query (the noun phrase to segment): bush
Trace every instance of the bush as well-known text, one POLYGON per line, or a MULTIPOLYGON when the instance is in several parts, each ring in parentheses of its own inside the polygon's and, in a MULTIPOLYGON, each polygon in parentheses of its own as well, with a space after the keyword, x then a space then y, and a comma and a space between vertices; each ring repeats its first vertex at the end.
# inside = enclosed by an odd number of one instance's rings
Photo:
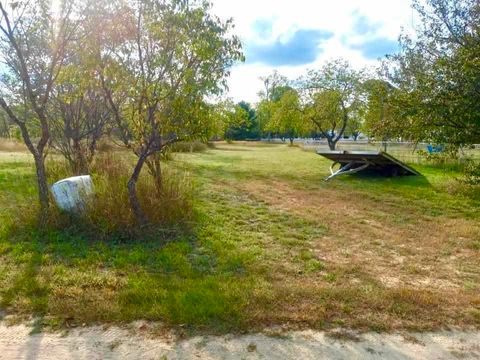
POLYGON ((199 141, 195 141, 191 142, 179 142, 175 143, 170 146, 170 151, 175 152, 179 152, 183 153, 190 152, 201 152, 206 151, 209 147, 209 145, 199 141))
POLYGON ((458 155, 458 149, 454 148, 455 147, 446 146, 445 150, 437 153, 430 153, 424 150, 418 150, 417 153, 424 161, 423 163, 446 170, 457 171, 461 171, 463 167, 462 162, 458 155))
MULTIPOLYGON (((51 226, 58 229, 73 228, 89 234, 98 238, 108 239, 115 238, 135 238, 158 234, 168 236, 180 229, 184 229, 189 223, 192 218, 192 198, 193 188, 188 175, 170 167, 164 166, 162 188, 157 189, 154 179, 144 170, 137 184, 138 194, 141 205, 151 225, 141 229, 136 225, 134 216, 129 205, 128 194, 126 185, 132 170, 132 163, 127 156, 110 152, 98 156, 92 167, 91 175, 93 180, 95 194, 87 204, 87 209, 83 216, 75 216, 63 213, 56 209, 52 211, 51 226)), ((50 159, 48 163, 49 176, 52 182, 70 176, 67 164, 50 159)))
POLYGON ((480 185, 480 161, 468 160, 465 164, 464 169, 463 171, 464 175, 462 179, 463 182, 470 185, 480 185))

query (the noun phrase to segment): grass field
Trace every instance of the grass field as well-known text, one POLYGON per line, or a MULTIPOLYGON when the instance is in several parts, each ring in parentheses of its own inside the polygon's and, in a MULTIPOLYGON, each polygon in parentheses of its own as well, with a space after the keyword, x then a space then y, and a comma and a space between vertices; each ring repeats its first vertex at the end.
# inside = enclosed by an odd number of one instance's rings
POLYGON ((36 201, 33 168, 30 158, 21 154, 0 153, 0 308, 17 317, 36 315, 42 324, 71 326, 86 323, 124 323, 137 319, 157 320, 168 326, 217 332, 254 330, 270 326, 328 328, 339 326, 375 330, 409 329, 422 330, 451 326, 480 327, 480 197, 477 192, 466 190, 455 182, 457 174, 426 166, 415 166, 425 177, 385 178, 345 176, 327 183, 322 181, 328 172, 329 162, 310 152, 286 145, 246 144, 220 145, 203 153, 177 154, 170 165, 189 172, 195 186, 195 222, 175 238, 127 242, 116 239, 100 241, 82 236, 73 231, 52 231, 45 233, 13 225, 11 206, 29 206, 36 201))

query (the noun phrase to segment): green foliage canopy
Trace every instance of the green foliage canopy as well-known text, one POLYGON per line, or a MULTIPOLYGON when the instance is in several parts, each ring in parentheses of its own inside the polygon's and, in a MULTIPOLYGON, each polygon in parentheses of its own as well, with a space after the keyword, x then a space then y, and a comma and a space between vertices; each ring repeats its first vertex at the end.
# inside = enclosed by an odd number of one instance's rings
POLYGON ((421 18, 421 25, 417 31, 416 38, 401 36, 401 53, 391 57, 388 79, 397 88, 394 105, 404 125, 392 128, 393 133, 415 140, 426 140, 439 143, 447 143, 459 146, 480 142, 480 22, 480 3, 476 0, 427 0, 425 4, 415 0, 414 7, 421 18))

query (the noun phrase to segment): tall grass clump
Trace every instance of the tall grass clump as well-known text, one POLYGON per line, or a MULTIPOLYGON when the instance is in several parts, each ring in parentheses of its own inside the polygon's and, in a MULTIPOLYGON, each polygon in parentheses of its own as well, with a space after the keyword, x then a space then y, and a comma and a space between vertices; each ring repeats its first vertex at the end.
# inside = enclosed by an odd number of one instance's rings
MULTIPOLYGON (((94 188, 94 194, 86 202, 84 211, 80 214, 71 214, 55 209, 51 212, 50 221, 51 227, 58 229, 66 229, 78 231, 102 240, 117 239, 132 239, 149 236, 162 236, 169 237, 173 236, 181 230, 187 229, 192 219, 192 209, 193 187, 189 177, 186 173, 164 165, 162 185, 160 189, 152 177, 146 171, 140 178, 138 184, 138 193, 140 202, 149 222, 147 226, 139 227, 131 210, 126 186, 131 172, 132 162, 128 155, 122 153, 108 152, 99 155, 93 164, 91 172, 94 188)), ((52 158, 48 163, 50 184, 69 176, 68 164, 52 158)))

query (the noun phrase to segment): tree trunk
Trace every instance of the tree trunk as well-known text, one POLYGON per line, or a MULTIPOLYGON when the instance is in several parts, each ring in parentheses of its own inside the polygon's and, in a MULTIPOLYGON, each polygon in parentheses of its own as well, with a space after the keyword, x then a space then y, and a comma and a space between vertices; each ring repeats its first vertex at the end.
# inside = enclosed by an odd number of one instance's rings
POLYGON ((134 169, 130 178, 128 181, 127 186, 129 198, 130 205, 137 222, 141 225, 145 225, 147 223, 147 219, 142 209, 138 198, 136 186, 137 182, 143 166, 146 160, 145 154, 141 154, 138 159, 134 169))
POLYGON ((330 150, 335 150, 336 146, 336 141, 335 141, 332 139, 327 139, 328 145, 330 150))
POLYGON ((162 189, 162 170, 161 166, 160 153, 154 153, 150 158, 146 160, 146 164, 148 168, 150 174, 154 179, 157 192, 160 196, 162 189))
POLYGON ((9 138, 10 138, 9 126, 8 121, 4 117, 3 120, 0 116, 0 137, 9 138))
POLYGON ((293 146, 294 139, 293 138, 289 138, 290 142, 290 146, 293 146))
POLYGON ((48 219, 50 201, 49 203, 49 192, 46 173, 45 167, 45 163, 44 159, 43 154, 35 153, 37 154, 33 154, 35 163, 37 180, 39 197, 40 207, 40 212, 39 217, 40 225, 45 225, 48 219))
POLYGON ((72 161, 71 162, 71 166, 72 170, 75 175, 84 175, 89 172, 88 171, 88 167, 86 162, 84 150, 79 140, 75 139, 73 139, 73 153, 71 157, 72 161))

